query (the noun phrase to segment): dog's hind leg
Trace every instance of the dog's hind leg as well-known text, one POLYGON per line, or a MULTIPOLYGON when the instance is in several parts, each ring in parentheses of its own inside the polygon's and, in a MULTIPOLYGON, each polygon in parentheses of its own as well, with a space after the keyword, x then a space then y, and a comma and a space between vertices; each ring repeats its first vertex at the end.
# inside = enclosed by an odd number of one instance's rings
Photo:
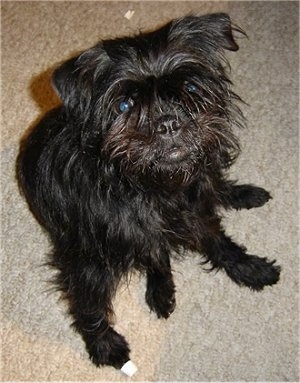
POLYGON ((59 277, 62 287, 70 303, 70 313, 74 319, 73 327, 81 334, 85 342, 90 358, 95 365, 112 365, 119 370, 129 359, 129 347, 124 337, 117 333, 111 326, 113 316, 112 299, 115 293, 118 281, 115 276, 106 269, 101 267, 97 264, 90 264, 80 265, 72 272, 69 271, 64 275, 63 269, 59 277))
POLYGON ((262 290, 264 286, 274 284, 279 280, 280 270, 279 266, 274 265, 275 261, 269 261, 265 258, 261 258, 254 255, 249 255, 245 253, 246 249, 234 243, 230 237, 226 236, 224 232, 220 231, 212 237, 203 238, 201 242, 202 252, 207 259, 212 265, 213 269, 223 269, 232 280, 239 285, 248 287, 254 290, 262 290))

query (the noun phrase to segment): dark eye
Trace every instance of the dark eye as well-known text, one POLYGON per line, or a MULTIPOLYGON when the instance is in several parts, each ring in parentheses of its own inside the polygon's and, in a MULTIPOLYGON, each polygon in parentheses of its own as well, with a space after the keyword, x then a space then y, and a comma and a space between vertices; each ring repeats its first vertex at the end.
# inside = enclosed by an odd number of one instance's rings
POLYGON ((198 92, 198 88, 195 84, 187 82, 186 82, 184 86, 185 90, 190 93, 196 93, 198 92))
POLYGON ((120 112, 123 113, 128 112, 133 106, 134 105, 133 100, 129 99, 125 100, 124 100, 119 103, 118 107, 120 112))

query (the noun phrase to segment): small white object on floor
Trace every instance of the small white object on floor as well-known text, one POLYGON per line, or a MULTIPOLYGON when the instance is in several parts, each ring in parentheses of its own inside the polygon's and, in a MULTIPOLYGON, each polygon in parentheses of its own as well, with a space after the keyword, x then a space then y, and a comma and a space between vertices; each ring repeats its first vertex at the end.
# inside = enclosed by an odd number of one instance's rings
POLYGON ((131 377, 137 372, 137 368, 134 363, 130 360, 129 361, 125 363, 121 369, 122 372, 128 376, 131 377))
POLYGON ((136 11, 130 10, 129 10, 125 13, 124 17, 128 19, 129 20, 132 18, 135 12, 136 11))

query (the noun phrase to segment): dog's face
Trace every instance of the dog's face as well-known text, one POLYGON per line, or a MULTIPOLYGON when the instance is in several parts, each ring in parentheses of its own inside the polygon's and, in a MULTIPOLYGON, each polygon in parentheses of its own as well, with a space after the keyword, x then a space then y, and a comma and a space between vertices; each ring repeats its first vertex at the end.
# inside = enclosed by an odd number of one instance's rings
POLYGON ((229 166, 238 151, 238 144, 231 130, 231 126, 238 123, 239 110, 233 102, 239 98, 230 90, 230 84, 222 64, 224 49, 233 50, 239 49, 232 36, 232 28, 228 15, 220 14, 201 17, 190 16, 171 22, 157 31, 133 37, 102 41, 94 47, 64 64, 54 73, 53 82, 71 117, 78 120, 82 127, 82 146, 86 151, 90 149, 97 153, 102 159, 119 168, 124 175, 144 185, 154 185, 171 189, 189 184, 200 173, 211 169, 229 166))

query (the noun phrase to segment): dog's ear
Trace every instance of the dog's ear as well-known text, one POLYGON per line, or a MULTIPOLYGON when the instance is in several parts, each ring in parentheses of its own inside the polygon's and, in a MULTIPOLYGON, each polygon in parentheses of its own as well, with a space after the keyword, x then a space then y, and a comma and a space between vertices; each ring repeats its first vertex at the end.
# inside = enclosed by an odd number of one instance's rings
POLYGON ((94 47, 73 58, 72 58, 65 62, 55 70, 52 76, 52 84, 58 95, 67 109, 69 111, 84 115, 90 103, 93 92, 93 88, 97 81, 104 72, 108 61, 109 60, 107 55, 99 44, 94 47))
POLYGON ((229 16, 224 13, 216 13, 203 16, 188 16, 174 21, 170 30, 170 38, 179 39, 187 46, 200 50, 205 53, 212 50, 219 51, 223 49, 234 51, 240 49, 233 37, 233 30, 244 35, 246 34, 238 27, 232 24, 229 16))
POLYGON ((55 70, 52 76, 52 84, 56 92, 66 106, 73 109, 80 98, 79 81, 79 72, 78 65, 76 65, 79 56, 68 60, 55 70))

